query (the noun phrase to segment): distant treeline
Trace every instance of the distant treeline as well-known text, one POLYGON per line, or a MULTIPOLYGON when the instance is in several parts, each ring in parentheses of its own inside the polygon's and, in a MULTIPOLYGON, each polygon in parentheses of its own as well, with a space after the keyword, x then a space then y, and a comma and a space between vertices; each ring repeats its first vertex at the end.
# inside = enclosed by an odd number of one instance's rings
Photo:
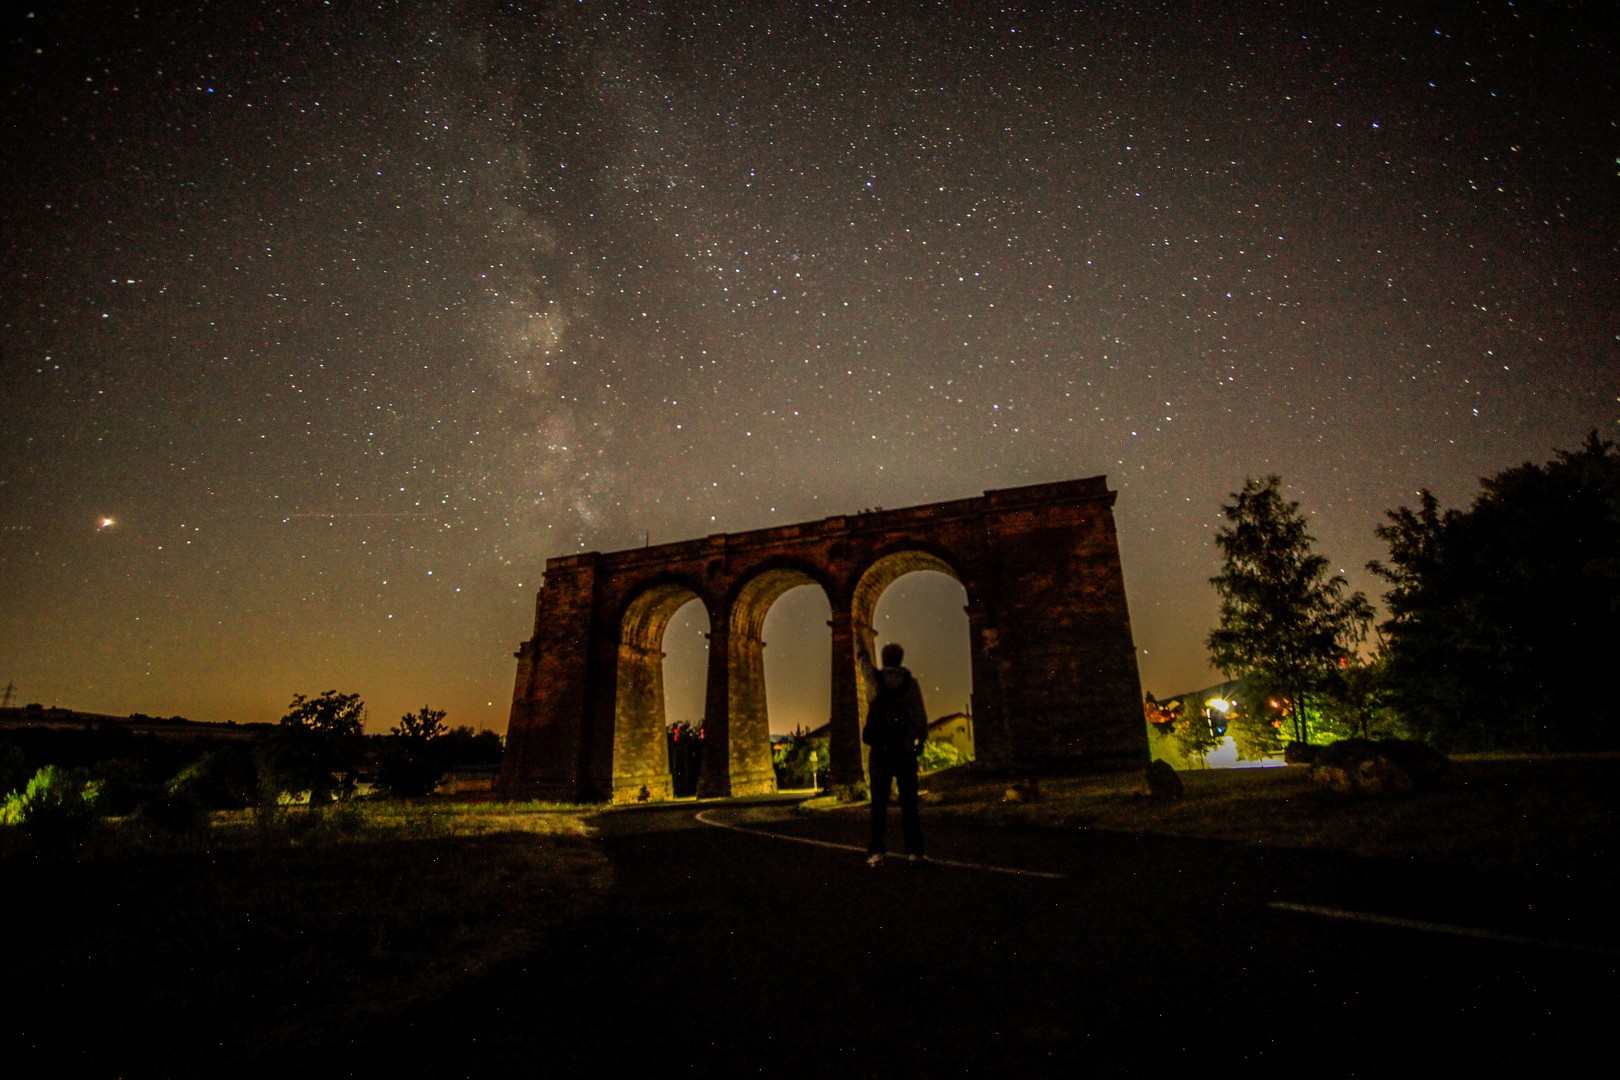
POLYGON ((0 731, 8 730, 8 725, 87 726, 102 724, 122 725, 134 729, 158 728, 163 729, 184 728, 201 737, 241 738, 245 734, 273 729, 273 724, 261 722, 238 724, 234 721, 215 723, 193 721, 181 716, 159 717, 137 712, 124 716, 86 712, 34 703, 20 707, 0 708, 0 731))
MULTIPOLYGON (((259 744, 272 739, 279 725, 266 723, 222 724, 195 722, 179 717, 163 719, 134 714, 126 719, 57 709, 0 709, 0 761, 11 775, 0 780, 0 789, 8 789, 40 767, 49 765, 108 773, 108 763, 117 763, 117 770, 157 779, 172 777, 208 756, 253 759, 259 744)), ((459 727, 444 731, 434 742, 437 759, 447 771, 500 764, 505 747, 498 733, 459 727)), ((363 760, 372 767, 386 751, 391 735, 363 736, 363 760)))

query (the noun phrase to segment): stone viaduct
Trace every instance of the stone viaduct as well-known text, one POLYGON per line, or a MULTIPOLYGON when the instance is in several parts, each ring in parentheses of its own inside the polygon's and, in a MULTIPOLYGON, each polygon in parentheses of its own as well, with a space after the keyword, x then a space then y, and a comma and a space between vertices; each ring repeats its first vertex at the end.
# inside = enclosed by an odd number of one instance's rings
POLYGON ((966 590, 977 757, 990 765, 1047 769, 1140 768, 1148 761, 1141 693, 1112 512, 1115 495, 1102 477, 985 492, 982 497, 854 515, 611 553, 584 553, 547 560, 532 637, 520 647, 501 788, 508 797, 624 801, 669 798, 661 643, 674 613, 694 598, 704 603, 710 622, 700 797, 741 796, 775 791, 766 712, 762 628, 770 606, 789 589, 811 583, 823 589, 831 609, 830 783, 864 789, 862 730, 866 705, 859 688, 856 641, 875 653, 872 620, 879 597, 892 582, 910 571, 933 570, 953 576, 966 590))

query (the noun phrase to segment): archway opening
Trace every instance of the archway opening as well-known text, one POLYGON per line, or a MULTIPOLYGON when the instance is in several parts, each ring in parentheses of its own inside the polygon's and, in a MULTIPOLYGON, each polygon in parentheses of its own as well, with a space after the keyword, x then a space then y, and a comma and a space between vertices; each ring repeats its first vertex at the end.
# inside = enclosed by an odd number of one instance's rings
MULTIPOLYGON (((819 600, 823 638, 820 654, 830 658, 830 631, 825 628, 831 608, 821 587, 806 571, 790 567, 774 567, 759 572, 742 586, 733 605, 728 635, 729 731, 729 790, 733 795, 775 792, 777 785, 773 762, 771 709, 766 680, 766 621, 790 592, 811 593, 809 597, 790 601, 782 613, 785 635, 774 652, 785 658, 772 663, 789 670, 789 677, 780 680, 779 693, 787 691, 793 669, 816 662, 795 656, 800 651, 788 642, 814 638, 815 629, 803 627, 806 612, 819 600)), ((814 687, 801 687, 796 695, 800 700, 814 701, 814 687)), ((823 697, 819 712, 825 714, 827 698, 823 697)), ((785 715, 779 723, 791 725, 785 715)), ((824 677, 819 686, 829 685, 824 677)))
POLYGON ((662 642, 666 724, 688 723, 694 727, 701 726, 704 713, 709 631, 710 625, 708 613, 701 601, 693 597, 674 613, 664 630, 662 642))
POLYGON ((695 796, 701 765, 702 738, 707 680, 710 624, 708 613, 702 602, 693 598, 676 612, 665 629, 663 639, 664 717, 673 797, 695 796))
MULTIPOLYGON (((707 630, 708 615, 693 589, 680 583, 662 583, 646 589, 628 606, 622 621, 618 654, 612 772, 612 799, 619 802, 665 799, 676 794, 675 772, 686 772, 673 760, 670 725, 684 722, 691 725, 690 737, 696 737, 694 718, 701 718, 707 642, 698 636, 707 630), (666 644, 675 651, 673 656, 665 656, 666 644), (666 668, 673 677, 666 685, 666 668)), ((691 764, 690 786, 695 789, 696 762, 691 764)))
POLYGON ((830 719, 831 608, 824 591, 815 585, 801 585, 788 590, 771 605, 763 625, 762 638, 768 647, 765 653, 766 695, 769 731, 775 736, 824 727, 830 719))
MULTIPOLYGON (((892 641, 905 647, 904 663, 918 680, 930 718, 930 738, 925 750, 923 768, 931 770, 972 761, 976 755, 972 710, 972 665, 966 591, 952 568, 936 556, 923 552, 905 552, 886 556, 866 572, 857 588, 854 607, 857 635, 870 649, 874 662, 879 662, 882 647, 892 641)), ((865 703, 860 702, 863 725, 865 703)))
POLYGON ((806 790, 818 788, 826 780, 830 764, 831 668, 831 607, 825 592, 818 586, 802 585, 787 590, 771 606, 764 623, 766 697, 773 765, 779 790, 806 790))

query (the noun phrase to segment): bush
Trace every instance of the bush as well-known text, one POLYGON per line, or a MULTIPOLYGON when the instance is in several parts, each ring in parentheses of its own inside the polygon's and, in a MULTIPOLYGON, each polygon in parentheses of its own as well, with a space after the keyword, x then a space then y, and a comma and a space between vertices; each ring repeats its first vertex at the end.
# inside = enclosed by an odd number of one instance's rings
POLYGON ((255 803, 259 782, 259 772, 254 752, 250 747, 238 745, 223 747, 206 753, 196 761, 182 769, 170 783, 171 790, 185 789, 203 808, 215 810, 240 809, 255 803))
POLYGON ((931 739, 924 742, 919 759, 919 768, 921 772, 928 773, 967 764, 971 761, 953 743, 931 739))
POLYGON ((147 766, 141 761, 125 757, 101 760, 90 766, 90 775, 99 785, 98 791, 99 811, 106 816, 123 816, 134 812, 140 804, 161 794, 162 788, 151 780, 147 766))
POLYGON ((82 769, 66 770, 50 764, 38 770, 22 791, 11 793, 0 806, 0 824, 19 826, 30 837, 43 842, 71 842, 88 834, 100 816, 99 798, 101 786, 82 769))
POLYGON ((188 786, 171 784, 168 790, 142 803, 138 810, 138 815, 143 822, 161 830, 178 833, 200 831, 208 825, 210 819, 206 808, 188 786))

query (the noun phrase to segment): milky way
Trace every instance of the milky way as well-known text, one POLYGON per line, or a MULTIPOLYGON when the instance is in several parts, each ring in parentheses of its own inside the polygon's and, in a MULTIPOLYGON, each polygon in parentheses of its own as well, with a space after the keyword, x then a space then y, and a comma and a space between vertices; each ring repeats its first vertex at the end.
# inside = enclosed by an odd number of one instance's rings
MULTIPOLYGON (((990 5, 441 3, 85 4, 7 16, 4 43, 0 448, 0 672, 22 699, 97 711, 274 720, 295 692, 359 691, 377 729, 425 702, 459 722, 500 728, 545 558, 979 494, 992 488, 1105 473, 1120 494, 1116 509, 1144 685, 1163 694, 1206 685, 1218 505, 1249 476, 1277 472, 1311 517, 1320 548, 1363 589, 1381 515, 1427 486, 1452 506, 1471 498, 1477 478, 1619 426, 1616 51, 1603 4, 1390 5, 1097 5, 1061 14, 990 5)), ((915 657, 937 713, 966 701, 958 649, 926 642, 915 657)), ((773 727, 815 721, 826 691, 773 688, 773 727)), ((777 654, 815 652, 819 596, 771 637, 777 654)), ((918 581, 912 627, 961 600, 918 581)))

